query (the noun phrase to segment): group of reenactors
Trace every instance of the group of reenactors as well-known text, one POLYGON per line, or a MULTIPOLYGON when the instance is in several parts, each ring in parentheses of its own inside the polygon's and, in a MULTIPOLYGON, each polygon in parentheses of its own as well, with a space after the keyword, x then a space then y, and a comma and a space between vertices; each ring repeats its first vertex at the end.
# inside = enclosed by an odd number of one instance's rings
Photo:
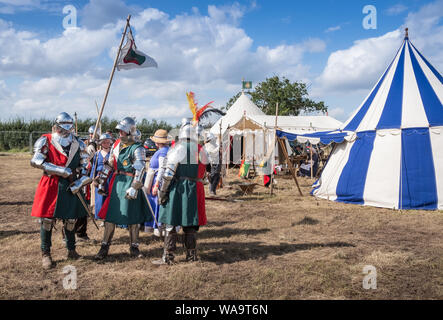
POLYGON ((116 226, 125 226, 129 232, 129 252, 132 257, 144 257, 139 248, 139 233, 141 227, 150 228, 158 235, 164 236, 164 249, 161 259, 151 260, 155 264, 173 264, 178 235, 177 230, 182 229, 184 233, 183 239, 186 250, 186 261, 197 261, 197 243, 196 234, 200 226, 207 224, 205 208, 205 194, 203 182, 205 172, 212 159, 216 159, 210 171, 210 192, 214 194, 220 176, 219 153, 215 137, 210 134, 202 138, 200 126, 191 119, 183 119, 177 139, 171 141, 166 130, 160 129, 151 138, 159 148, 149 161, 148 171, 146 168, 146 153, 141 140, 141 135, 133 118, 127 116, 117 124, 118 139, 114 141, 113 136, 108 132, 99 135, 97 140, 91 133, 90 139, 85 142, 75 135, 73 118, 63 111, 55 119, 51 133, 44 134, 35 143, 31 166, 41 169, 43 173, 37 188, 32 209, 32 216, 39 217, 42 258, 42 268, 49 269, 55 266, 51 256, 51 241, 53 228, 57 220, 63 221, 63 236, 67 250, 67 259, 77 259, 81 257, 76 250, 76 231, 78 238, 87 238, 86 231, 87 217, 102 220, 103 236, 100 249, 94 258, 99 261, 105 259, 108 255, 116 226), (92 197, 92 207, 88 204, 92 197))

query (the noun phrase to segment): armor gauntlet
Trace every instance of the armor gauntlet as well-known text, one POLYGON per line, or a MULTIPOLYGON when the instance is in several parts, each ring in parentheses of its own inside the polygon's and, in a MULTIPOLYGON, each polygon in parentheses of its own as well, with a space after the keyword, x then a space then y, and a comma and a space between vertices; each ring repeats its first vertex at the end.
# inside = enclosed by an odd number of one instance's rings
POLYGON ((31 166, 40 169, 44 170, 48 175, 56 175, 60 176, 64 178, 68 178, 72 173, 71 169, 60 166, 47 162, 46 161, 48 150, 47 141, 46 137, 42 136, 35 142, 34 147, 34 154, 30 162, 31 166))
POLYGON ((75 194, 81 190, 81 188, 91 183, 93 179, 89 177, 89 173, 87 168, 89 161, 89 155, 87 152, 86 145, 81 141, 79 141, 80 147, 79 145, 80 151, 80 177, 71 184, 70 189, 73 194, 75 194))
POLYGON ((112 174, 113 170, 113 169, 109 164, 105 163, 102 171, 99 173, 97 179, 96 177, 98 184, 98 193, 104 196, 107 196, 106 185, 106 183, 110 175, 112 174))
POLYGON ((138 190, 144 185, 142 180, 145 172, 146 158, 145 152, 143 147, 139 147, 134 152, 134 158, 133 167, 135 171, 134 173, 134 177, 132 182, 131 187, 126 190, 126 198, 131 200, 136 199, 138 194, 138 190))
POLYGON ((158 191, 158 198, 160 205, 164 205, 168 202, 169 198, 169 191, 170 185, 174 177, 176 169, 177 169, 178 165, 178 163, 174 164, 175 163, 171 163, 167 164, 162 177, 160 181, 160 188, 158 191))

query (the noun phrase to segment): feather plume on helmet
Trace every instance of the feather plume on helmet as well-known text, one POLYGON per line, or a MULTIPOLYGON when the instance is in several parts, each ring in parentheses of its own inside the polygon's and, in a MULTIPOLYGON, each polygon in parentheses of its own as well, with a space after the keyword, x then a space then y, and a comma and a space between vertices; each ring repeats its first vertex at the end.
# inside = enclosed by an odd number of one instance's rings
POLYGON ((210 104, 214 102, 215 101, 212 101, 200 108, 198 106, 195 98, 195 94, 191 91, 192 92, 186 93, 190 109, 193 115, 193 126, 196 126, 199 121, 204 118, 208 116, 212 113, 215 113, 223 116, 226 114, 220 110, 215 108, 210 104))

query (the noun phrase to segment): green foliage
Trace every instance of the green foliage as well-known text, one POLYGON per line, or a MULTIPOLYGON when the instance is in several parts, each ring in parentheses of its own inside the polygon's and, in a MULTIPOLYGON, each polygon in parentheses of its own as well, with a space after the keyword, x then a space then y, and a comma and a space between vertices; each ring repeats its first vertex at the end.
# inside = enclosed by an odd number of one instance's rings
MULTIPOLYGON (((24 150, 25 149, 29 150, 29 146, 35 142, 43 133, 51 132, 53 120, 43 119, 37 120, 35 119, 27 122, 22 118, 17 117, 8 121, 0 122, 0 151, 24 150)), ((142 133, 142 140, 144 140, 154 133, 159 128, 170 130, 174 127, 164 121, 162 121, 142 119, 141 121, 137 121, 137 127, 142 133)), ((77 129, 79 136, 86 136, 89 128, 91 125, 95 125, 96 119, 77 120, 77 129)), ((109 129, 116 134, 117 132, 115 128, 119 120, 111 119, 104 117, 101 122, 102 130, 104 132, 109 129)))
MULTIPOLYGON (((325 112, 328 110, 323 101, 316 102, 308 98, 308 91, 305 83, 301 82, 296 82, 292 83, 284 77, 281 79, 277 76, 274 77, 268 78, 263 82, 259 83, 252 91, 246 93, 250 95, 253 102, 267 115, 275 115, 276 104, 278 101, 279 107, 278 115, 291 115, 296 116, 303 112, 309 113, 314 111, 325 112)), ((227 110, 237 99, 241 93, 239 93, 230 99, 226 106, 227 110)))

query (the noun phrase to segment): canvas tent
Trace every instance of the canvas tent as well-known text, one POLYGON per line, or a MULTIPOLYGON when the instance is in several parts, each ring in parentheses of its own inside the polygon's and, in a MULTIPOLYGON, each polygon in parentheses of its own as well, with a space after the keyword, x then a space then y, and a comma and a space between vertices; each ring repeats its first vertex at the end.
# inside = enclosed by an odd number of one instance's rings
MULTIPOLYGON (((265 115, 243 92, 233 105, 228 110, 225 116, 219 119, 213 126, 210 131, 217 136, 222 135, 223 143, 223 158, 224 163, 233 162, 239 164, 243 158, 250 162, 258 162, 267 161, 275 156, 270 152, 275 148, 274 134, 275 116, 265 115), (239 150, 241 144, 245 146, 239 150), (235 149, 232 156, 232 148, 235 149)), ((291 133, 305 133, 337 129, 343 124, 339 121, 329 116, 278 116, 278 128, 283 129, 291 133)), ((292 151, 287 143, 287 148, 291 154, 292 151)), ((269 171, 272 166, 270 162, 269 171)))
POLYGON ((338 142, 319 180, 314 184, 312 194, 320 198, 350 203, 398 209, 443 209, 443 79, 441 75, 410 42, 407 34, 394 59, 361 105, 339 130, 302 136, 293 135, 279 131, 280 136, 325 143, 338 142))

